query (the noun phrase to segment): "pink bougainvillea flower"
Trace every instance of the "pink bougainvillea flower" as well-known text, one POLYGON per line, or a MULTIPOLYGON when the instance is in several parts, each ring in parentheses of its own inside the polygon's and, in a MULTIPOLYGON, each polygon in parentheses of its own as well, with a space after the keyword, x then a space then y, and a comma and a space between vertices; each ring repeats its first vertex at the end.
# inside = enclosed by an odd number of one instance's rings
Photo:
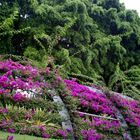
POLYGON ((13 140, 14 138, 14 136, 9 136, 8 135, 7 140, 13 140))
POLYGON ((18 92, 13 95, 13 99, 15 102, 19 102, 25 100, 25 96, 23 95, 19 92, 18 92))
POLYGON ((60 129, 59 131, 58 129, 56 133, 58 133, 56 134, 62 136, 64 138, 68 137, 67 136, 66 132, 60 129))
POLYGON ((50 137, 47 133, 43 132, 42 133, 42 137, 45 138, 50 138, 50 137))
POLYGON ((15 129, 11 128, 8 128, 7 131, 9 133, 15 133, 15 129))

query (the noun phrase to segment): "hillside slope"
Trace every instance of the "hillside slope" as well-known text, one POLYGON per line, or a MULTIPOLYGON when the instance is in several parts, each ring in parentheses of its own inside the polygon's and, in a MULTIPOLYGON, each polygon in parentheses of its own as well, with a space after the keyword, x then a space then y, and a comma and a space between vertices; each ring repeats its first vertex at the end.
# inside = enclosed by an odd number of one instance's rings
POLYGON ((87 87, 76 82, 75 79, 70 80, 66 79, 64 80, 60 77, 59 72, 57 69, 50 70, 50 68, 40 69, 31 66, 29 62, 24 63, 17 60, 15 62, 11 59, 0 61, 0 130, 12 133, 17 133, 40 137, 45 138, 62 139, 91 140, 124 140, 130 139, 138 140, 140 137, 140 102, 136 100, 125 98, 118 94, 112 94, 109 92, 101 91, 94 87, 92 87, 95 91, 92 90, 87 87), (68 110, 70 117, 71 124, 73 128, 68 127, 64 127, 63 123, 67 121, 67 117, 64 111, 64 107, 68 110), (55 90, 55 94, 61 98, 64 104, 65 105, 61 105, 53 100, 54 93, 55 90), (62 113, 66 118, 62 117, 62 113))

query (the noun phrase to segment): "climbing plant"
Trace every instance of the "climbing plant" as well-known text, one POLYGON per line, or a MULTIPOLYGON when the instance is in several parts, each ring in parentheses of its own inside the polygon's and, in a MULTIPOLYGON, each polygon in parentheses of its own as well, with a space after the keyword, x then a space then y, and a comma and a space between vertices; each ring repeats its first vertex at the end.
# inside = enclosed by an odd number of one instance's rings
MULTIPOLYGON (((124 72, 131 70, 134 66, 138 66, 140 63, 140 19, 137 12, 133 10, 126 10, 124 4, 119 3, 119 0, 48 0, 16 0, 12 1, 4 0, 0 3, 0 54, 6 54, 23 55, 31 59, 37 60, 40 65, 44 62, 46 66, 49 56, 53 57, 55 65, 60 66, 65 74, 72 73, 83 75, 93 78, 96 83, 101 80, 104 85, 109 86, 110 81, 116 81, 113 76, 117 70, 118 62, 121 71, 124 73, 130 83, 125 86, 122 85, 123 88, 117 88, 121 92, 125 91, 130 92, 126 89, 131 85, 134 89, 128 88, 133 91, 138 88, 138 85, 133 83, 139 79, 132 81, 130 75, 124 72)), ((114 86, 111 86, 112 89, 117 90, 114 86)), ((120 83, 124 85, 124 82, 120 83)))

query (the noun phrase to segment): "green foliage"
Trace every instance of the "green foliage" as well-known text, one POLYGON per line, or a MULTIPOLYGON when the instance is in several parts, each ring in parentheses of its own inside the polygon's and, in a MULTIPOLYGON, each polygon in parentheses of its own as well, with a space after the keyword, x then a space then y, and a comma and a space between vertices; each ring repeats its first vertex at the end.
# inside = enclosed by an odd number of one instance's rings
MULTIPOLYGON (((140 65, 140 19, 136 11, 130 10, 126 10, 123 4, 119 4, 119 0, 57 0, 42 0, 16 1, 6 1, 1 2, 0 9, 0 53, 3 54, 9 53, 17 55, 23 55, 31 59, 39 61, 35 63, 38 65, 44 66, 48 64, 48 56, 53 56, 55 64, 60 67, 64 74, 73 73, 84 75, 97 79, 102 79, 105 85, 109 85, 111 79, 116 69, 117 64, 119 63, 120 69, 124 72, 128 70, 135 65, 140 65), (99 77, 101 78, 94 78, 99 77)), ((137 87, 134 84, 133 90, 137 87)))
POLYGON ((117 63, 121 63, 123 60, 123 56, 126 52, 124 48, 121 46, 120 41, 121 43, 121 38, 117 36, 107 36, 109 37, 102 38, 97 40, 94 45, 98 51, 98 56, 97 54, 98 60, 98 62, 101 68, 99 68, 104 70, 104 73, 102 74, 106 75, 104 77, 107 83, 109 75, 114 72, 115 68, 117 64, 117 63))
POLYGON ((90 77, 92 76, 89 77, 85 75, 80 74, 70 73, 67 75, 71 78, 76 78, 79 83, 86 85, 90 85, 94 83, 94 84, 102 86, 105 86, 103 81, 102 77, 101 77, 94 72, 94 74, 92 78, 90 77))
POLYGON ((140 98, 140 67, 138 66, 134 66, 132 67, 128 70, 124 72, 120 69, 119 65, 116 66, 116 71, 114 73, 110 78, 108 86, 115 91, 117 91, 121 92, 125 95, 129 96, 133 98, 138 99, 140 98))
POLYGON ((34 60, 34 59, 38 60, 39 58, 39 51, 34 48, 33 48, 29 46, 29 48, 28 46, 24 52, 24 56, 34 60))

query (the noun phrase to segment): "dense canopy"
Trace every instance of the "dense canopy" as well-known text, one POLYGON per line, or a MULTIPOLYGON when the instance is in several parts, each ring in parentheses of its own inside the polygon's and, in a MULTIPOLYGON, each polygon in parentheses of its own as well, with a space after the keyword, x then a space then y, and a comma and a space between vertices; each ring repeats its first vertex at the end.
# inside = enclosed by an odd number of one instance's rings
POLYGON ((139 88, 140 90, 140 18, 137 12, 132 10, 126 10, 123 4, 120 4, 119 0, 21 0, 3 0, 0 4, 0 54, 7 54, 23 55, 31 59, 37 60, 41 63, 48 63, 48 56, 53 57, 55 65, 60 66, 67 76, 67 74, 72 74, 84 76, 84 75, 93 79, 94 83, 105 85, 114 90, 128 94, 134 97, 140 97, 139 88))

